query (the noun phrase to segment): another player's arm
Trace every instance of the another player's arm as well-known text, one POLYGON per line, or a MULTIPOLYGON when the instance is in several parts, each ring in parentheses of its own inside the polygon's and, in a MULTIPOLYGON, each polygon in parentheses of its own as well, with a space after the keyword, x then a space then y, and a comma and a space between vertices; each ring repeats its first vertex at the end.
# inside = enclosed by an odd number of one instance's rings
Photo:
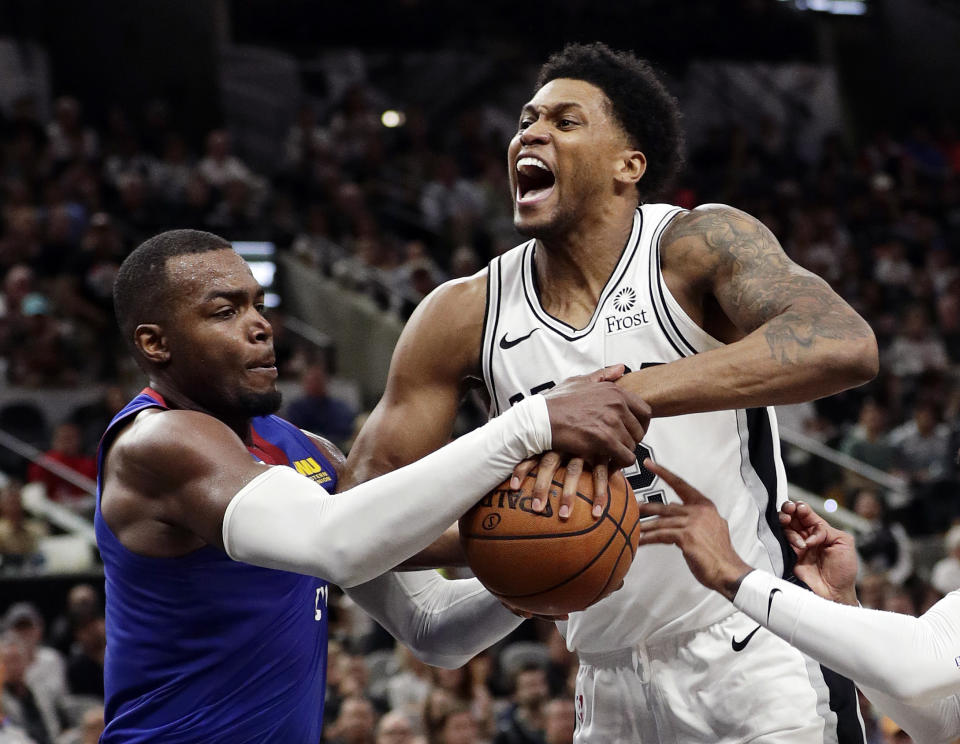
MULTIPOLYGON (((346 589, 347 594, 393 636, 409 648, 421 660, 434 666, 457 668, 464 665, 475 655, 501 639, 517 627, 523 619, 508 610, 475 579, 446 580, 434 570, 403 573, 387 572, 368 582, 346 589)), ((329 441, 310 432, 304 432, 320 450, 338 473, 343 472, 346 459, 341 451, 329 441)))
POLYGON ((866 382, 876 375, 878 368, 877 342, 869 325, 819 277, 790 261, 771 232, 755 218, 730 207, 716 205, 691 211, 673 220, 661 241, 662 270, 670 289, 691 316, 703 320, 716 305, 734 326, 719 334, 729 345, 665 365, 653 366, 625 376, 620 384, 643 395, 657 417, 704 411, 800 402, 826 396, 866 382))
MULTIPOLYGON (((339 495, 332 495, 291 468, 256 464, 237 435, 219 420, 194 411, 145 411, 120 434, 106 457, 104 515, 125 545, 148 555, 178 554, 156 535, 171 534, 179 545, 195 550, 195 538, 223 549, 233 558, 256 565, 316 575, 346 587, 372 579, 428 545, 480 497, 508 474, 517 460, 549 447, 552 437, 551 406, 559 412, 568 406, 567 401, 542 398, 525 407, 516 406, 506 415, 413 464, 339 495)), ((593 407, 595 382, 582 380, 571 383, 583 387, 582 401, 593 407)), ((612 384, 607 390, 617 409, 619 392, 612 384)))
MULTIPOLYGON (((450 439, 459 404, 470 376, 478 375, 486 290, 485 277, 478 276, 442 285, 421 302, 407 323, 394 351, 384 394, 365 424, 352 447, 340 481, 341 490, 358 484, 412 462, 444 445, 450 439)), ((463 565, 464 559, 456 529, 452 528, 429 548, 403 564, 403 568, 463 565)))
MULTIPOLYGON (((702 584, 723 594, 750 617, 813 658, 865 686, 911 706, 922 706, 960 690, 955 660, 960 643, 960 592, 951 593, 919 618, 837 603, 747 564, 732 549, 727 525, 710 500, 670 471, 646 459, 645 465, 670 485, 682 500, 680 504, 645 503, 639 506, 641 515, 659 517, 642 523, 639 544, 666 543, 680 547, 693 574, 702 584), (897 648, 900 653, 890 654, 890 648, 897 648)), ((833 530, 811 512, 784 520, 800 565, 804 566, 803 580, 818 578, 811 583, 827 596, 837 596, 848 603, 856 572, 856 559, 852 540, 839 540, 843 533, 833 530)), ((947 709, 919 710, 915 720, 933 722, 947 709)))

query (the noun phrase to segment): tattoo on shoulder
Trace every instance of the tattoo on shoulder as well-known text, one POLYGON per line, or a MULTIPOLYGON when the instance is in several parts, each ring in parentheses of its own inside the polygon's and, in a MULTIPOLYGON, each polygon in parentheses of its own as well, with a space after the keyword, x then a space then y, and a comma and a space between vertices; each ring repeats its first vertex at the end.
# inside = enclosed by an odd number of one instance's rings
POLYGON ((772 357, 784 364, 802 363, 809 349, 820 339, 846 340, 869 337, 872 333, 866 322, 819 277, 791 261, 769 229, 753 217, 729 207, 693 210, 674 222, 664 237, 664 243, 677 244, 681 257, 697 260, 705 273, 711 276, 713 294, 733 322, 743 331, 749 333, 765 325, 764 332, 772 357))

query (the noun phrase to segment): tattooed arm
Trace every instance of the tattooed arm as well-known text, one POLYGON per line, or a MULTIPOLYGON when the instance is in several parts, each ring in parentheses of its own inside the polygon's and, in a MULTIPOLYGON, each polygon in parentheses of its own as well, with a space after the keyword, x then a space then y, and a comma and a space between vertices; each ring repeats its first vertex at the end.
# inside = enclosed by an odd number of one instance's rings
POLYGON ((829 395, 871 380, 879 370, 876 341, 869 325, 820 278, 790 261, 771 232, 755 218, 722 204, 706 206, 677 217, 667 229, 661 242, 661 269, 669 289, 688 315, 727 346, 664 365, 641 370, 622 378, 621 383, 641 394, 652 407, 655 417, 702 411, 801 402, 829 395))

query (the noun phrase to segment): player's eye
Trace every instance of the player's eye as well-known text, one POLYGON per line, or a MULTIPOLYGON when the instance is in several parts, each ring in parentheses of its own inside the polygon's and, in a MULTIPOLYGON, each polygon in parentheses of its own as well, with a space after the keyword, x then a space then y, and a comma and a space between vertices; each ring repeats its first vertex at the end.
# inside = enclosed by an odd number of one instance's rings
POLYGON ((259 302, 254 305, 254 307, 258 313, 262 314, 261 315, 265 313, 266 308, 265 304, 263 302, 259 302))
POLYGON ((519 130, 522 131, 531 126, 534 120, 530 117, 525 117, 520 120, 519 125, 519 130))
POLYGON ((227 318, 231 317, 236 314, 236 309, 232 306, 227 306, 219 309, 215 311, 214 316, 220 318, 227 318))
POLYGON ((576 126, 577 122, 571 119, 567 118, 563 118, 558 121, 558 126, 561 128, 568 128, 576 126))

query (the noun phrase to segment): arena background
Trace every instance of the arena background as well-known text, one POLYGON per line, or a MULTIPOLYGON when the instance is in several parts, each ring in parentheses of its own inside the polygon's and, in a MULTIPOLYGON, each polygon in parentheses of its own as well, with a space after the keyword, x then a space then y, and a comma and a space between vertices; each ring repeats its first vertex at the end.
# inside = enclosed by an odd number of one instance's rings
MULTIPOLYGON (((108 288, 119 261, 144 238, 171 227, 203 227, 231 238, 269 288, 286 401, 344 447, 382 390, 392 347, 412 308, 438 282, 478 270, 490 257, 518 242, 511 224, 503 154, 540 62, 566 42, 601 40, 651 59, 681 102, 688 138, 689 162, 676 189, 664 199, 687 206, 718 200, 762 218, 795 260, 822 275, 872 323, 881 345, 881 376, 863 389, 780 412, 791 486, 861 540, 863 604, 916 613, 960 582, 958 475, 960 384, 960 5, 950 0, 553 1, 464 3, 435 1, 119 0, 6 0, 0 4, 0 365, 0 608, 5 630, 31 614, 17 602, 33 602, 75 672, 72 700, 96 699, 97 618, 102 602, 102 573, 92 540, 92 455, 110 413, 143 384, 114 329, 108 288), (68 590, 90 584, 97 599, 76 618, 65 611, 68 590)), ((399 674, 384 635, 345 604, 340 609, 333 685, 360 686, 381 710, 387 702, 386 679, 399 674)), ((548 628, 530 623, 505 645, 552 663, 552 683, 562 689, 563 662, 548 628)), ((491 655, 490 699, 505 698, 502 651, 491 655)), ((479 400, 464 401, 460 432, 484 420, 479 400)))

